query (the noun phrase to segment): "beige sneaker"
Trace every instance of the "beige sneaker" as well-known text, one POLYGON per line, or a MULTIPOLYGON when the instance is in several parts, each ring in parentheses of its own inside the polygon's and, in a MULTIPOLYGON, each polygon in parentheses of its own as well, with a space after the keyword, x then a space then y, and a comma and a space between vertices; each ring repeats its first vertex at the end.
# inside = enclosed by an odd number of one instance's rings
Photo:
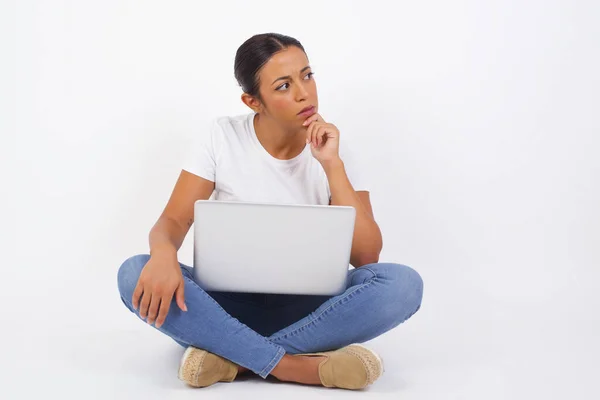
POLYGON ((334 387, 348 389, 361 389, 375 382, 384 373, 384 366, 381 357, 371 350, 359 344, 353 344, 334 351, 320 353, 300 354, 296 354, 299 356, 324 356, 327 358, 321 362, 319 366, 319 376, 322 384, 326 387, 334 387))
POLYGON ((179 379, 194 387, 206 387, 218 382, 232 382, 237 375, 238 369, 236 365, 230 361, 217 355, 196 347, 189 346, 184 353, 180 362, 178 374, 179 379))

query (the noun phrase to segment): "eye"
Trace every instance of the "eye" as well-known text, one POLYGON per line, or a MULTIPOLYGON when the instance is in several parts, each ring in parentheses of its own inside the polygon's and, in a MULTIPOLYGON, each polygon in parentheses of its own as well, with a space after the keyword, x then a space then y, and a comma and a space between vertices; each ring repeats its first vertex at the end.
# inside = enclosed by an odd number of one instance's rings
POLYGON ((281 89, 285 87, 286 90, 289 86, 289 83, 285 83, 281 85, 276 88, 277 91, 281 91, 281 89), (287 88, 286 86, 287 84, 287 88))
POLYGON ((314 72, 309 72, 305 77, 305 79, 312 79, 312 77, 314 74, 314 72))

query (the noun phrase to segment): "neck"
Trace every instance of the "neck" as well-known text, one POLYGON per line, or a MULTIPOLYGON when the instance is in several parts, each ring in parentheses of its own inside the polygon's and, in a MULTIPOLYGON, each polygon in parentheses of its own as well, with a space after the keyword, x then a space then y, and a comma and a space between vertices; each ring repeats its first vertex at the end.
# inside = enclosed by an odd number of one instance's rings
POLYGON ((282 126, 272 119, 260 114, 256 114, 253 122, 257 138, 263 147, 275 158, 284 160, 293 158, 299 155, 304 149, 306 145, 306 137, 302 129, 291 130, 282 126))

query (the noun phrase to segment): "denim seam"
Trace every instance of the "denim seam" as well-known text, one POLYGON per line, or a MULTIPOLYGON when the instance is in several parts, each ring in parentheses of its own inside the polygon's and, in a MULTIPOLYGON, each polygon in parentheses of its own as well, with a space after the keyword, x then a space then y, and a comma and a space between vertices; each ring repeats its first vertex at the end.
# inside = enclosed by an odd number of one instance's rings
POLYGON ((285 351, 283 347, 279 346, 280 348, 277 353, 271 361, 264 369, 260 371, 259 375, 263 378, 266 378, 271 372, 275 367, 280 360, 282 359, 285 354, 285 351))
MULTIPOLYGON (((288 333, 273 338, 269 338, 269 340, 274 341, 284 338, 290 337, 296 334, 303 329, 308 326, 314 323, 321 318, 321 316, 328 312, 344 300, 348 299, 356 293, 364 291, 364 289, 371 285, 376 281, 373 277, 366 284, 358 285, 356 289, 349 293, 345 296, 339 299, 324 310, 317 316, 309 321, 305 324, 288 333)), ((375 274, 375 278, 378 276, 375 274)))
POLYGON ((367 267, 359 267, 359 268, 368 270, 369 271, 373 274, 373 278, 371 279, 378 277, 378 276, 375 271, 374 272, 371 268, 367 267))

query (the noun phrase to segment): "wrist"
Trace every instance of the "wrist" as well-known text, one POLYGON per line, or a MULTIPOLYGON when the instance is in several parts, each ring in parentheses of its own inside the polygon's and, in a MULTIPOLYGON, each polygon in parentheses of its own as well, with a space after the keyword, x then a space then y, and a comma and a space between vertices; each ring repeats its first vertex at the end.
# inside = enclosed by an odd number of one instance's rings
POLYGON ((337 157, 335 158, 330 160, 322 161, 321 164, 326 174, 328 174, 337 170, 343 170, 344 168, 344 164, 341 158, 337 157))
POLYGON ((150 249, 150 255, 153 256, 172 256, 177 254, 177 249, 170 243, 162 243, 154 245, 150 249))

